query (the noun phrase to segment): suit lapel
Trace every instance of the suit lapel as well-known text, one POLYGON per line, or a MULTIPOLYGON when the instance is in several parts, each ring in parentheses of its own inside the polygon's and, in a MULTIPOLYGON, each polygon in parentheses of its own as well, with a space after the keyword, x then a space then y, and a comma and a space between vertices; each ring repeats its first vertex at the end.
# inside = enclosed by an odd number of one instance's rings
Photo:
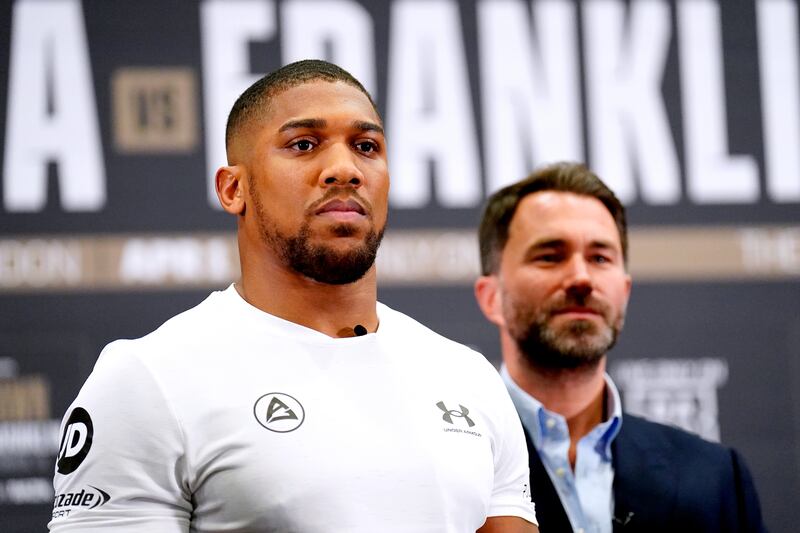
MULTIPOLYGON (((637 417, 625 413, 620 431, 612 443, 612 458, 615 472, 613 487, 615 502, 613 529, 614 533, 652 533, 668 530, 677 495, 677 478, 674 468, 670 468, 670 450, 664 448, 667 444, 650 430, 648 423, 637 417)), ((532 497, 536 507, 536 513, 541 531, 572 532, 571 525, 558 495, 528 433, 525 428, 528 451, 532 497)))

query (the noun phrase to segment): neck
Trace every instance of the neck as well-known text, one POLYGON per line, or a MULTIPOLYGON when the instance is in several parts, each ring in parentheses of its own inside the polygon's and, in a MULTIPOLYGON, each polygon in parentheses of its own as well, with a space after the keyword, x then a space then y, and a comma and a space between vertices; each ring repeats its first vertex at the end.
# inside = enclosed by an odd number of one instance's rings
POLYGON ((363 278, 353 283, 342 285, 331 285, 317 282, 287 269, 273 264, 260 264, 258 269, 242 261, 242 277, 235 285, 238 292, 251 305, 270 314, 320 332, 332 337, 349 337, 354 335, 353 327, 360 324, 370 332, 377 330, 378 320, 376 307, 377 295, 376 273, 374 264, 363 278))
MULTIPOLYGON (((520 353, 516 344, 507 334, 503 334, 501 341, 504 361, 511 377, 520 388, 539 401, 548 410, 562 415, 566 420, 569 428, 572 452, 577 442, 605 418, 604 408, 606 356, 595 365, 572 369, 551 369, 543 370, 532 365, 526 357, 520 353)), ((570 459, 575 458, 571 452, 570 459)))

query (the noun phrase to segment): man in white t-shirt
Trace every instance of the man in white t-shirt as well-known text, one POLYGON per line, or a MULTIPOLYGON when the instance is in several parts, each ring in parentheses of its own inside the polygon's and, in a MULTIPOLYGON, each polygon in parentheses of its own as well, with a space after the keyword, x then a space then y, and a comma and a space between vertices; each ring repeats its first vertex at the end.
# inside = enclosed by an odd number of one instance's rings
POLYGON ((529 488, 527 454, 521 425, 499 376, 483 357, 377 302, 375 258, 387 218, 388 172, 382 122, 370 95, 351 75, 328 62, 309 60, 290 64, 259 80, 239 97, 230 114, 226 134, 228 164, 216 173, 216 189, 223 209, 237 218, 242 278, 139 340, 119 340, 107 346, 65 418, 54 480, 56 496, 50 531, 179 532, 538 532, 529 488))

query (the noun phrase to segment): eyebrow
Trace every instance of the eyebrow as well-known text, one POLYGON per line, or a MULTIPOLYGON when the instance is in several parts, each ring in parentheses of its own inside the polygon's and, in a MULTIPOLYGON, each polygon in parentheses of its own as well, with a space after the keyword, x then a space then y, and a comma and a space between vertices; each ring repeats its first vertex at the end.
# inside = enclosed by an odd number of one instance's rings
MULTIPOLYGON (((311 118, 307 119, 303 119, 291 120, 285 123, 279 128, 279 132, 283 132, 294 129, 302 129, 306 128, 311 129, 321 129, 327 127, 327 121, 324 119, 318 119, 311 118)), ((373 131, 384 135, 384 130, 380 125, 367 121, 354 121, 351 126, 361 131, 373 131)))
POLYGON ((355 121, 353 124, 354 127, 362 131, 373 131, 381 134, 382 136, 384 133, 384 129, 379 125, 371 122, 365 121, 355 121))
POLYGON ((285 123, 280 127, 279 132, 284 132, 288 130, 305 128, 316 129, 324 128, 328 123, 323 119, 299 119, 297 120, 291 120, 285 123))
MULTIPOLYGON (((566 240, 557 238, 546 238, 535 242, 530 246, 528 248, 526 253, 532 253, 538 250, 549 248, 563 248, 567 246, 566 240)), ((601 240, 594 240, 589 243, 589 249, 601 249, 605 250, 618 251, 612 242, 601 240)))

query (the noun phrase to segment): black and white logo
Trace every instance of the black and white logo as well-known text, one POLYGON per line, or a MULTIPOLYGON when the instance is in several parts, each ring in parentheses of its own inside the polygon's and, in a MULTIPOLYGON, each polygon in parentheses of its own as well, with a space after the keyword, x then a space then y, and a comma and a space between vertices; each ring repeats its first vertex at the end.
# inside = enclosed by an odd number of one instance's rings
POLYGON ((472 419, 468 416, 469 412, 468 408, 459 404, 459 410, 453 409, 448 409, 442 400, 436 403, 437 407, 443 411, 442 419, 450 424, 454 424, 454 417, 463 419, 466 423, 468 427, 473 427, 475 424, 472 419))
POLYGON ((76 407, 70 415, 65 425, 61 440, 57 463, 57 471, 61 474, 70 474, 78 468, 88 454, 91 447, 93 435, 93 425, 89 413, 81 407, 76 407))
POLYGON ((257 420, 262 426, 271 431, 281 433, 285 433, 293 431, 300 427, 304 420, 305 416, 304 409, 300 402, 293 397, 287 394, 276 392, 262 395, 256 402, 254 408, 254 413, 257 420))
POLYGON ((52 517, 57 518, 68 516, 73 511, 77 509, 83 509, 90 510, 101 506, 110 501, 111 497, 107 492, 91 485, 77 492, 69 492, 55 495, 52 517))

